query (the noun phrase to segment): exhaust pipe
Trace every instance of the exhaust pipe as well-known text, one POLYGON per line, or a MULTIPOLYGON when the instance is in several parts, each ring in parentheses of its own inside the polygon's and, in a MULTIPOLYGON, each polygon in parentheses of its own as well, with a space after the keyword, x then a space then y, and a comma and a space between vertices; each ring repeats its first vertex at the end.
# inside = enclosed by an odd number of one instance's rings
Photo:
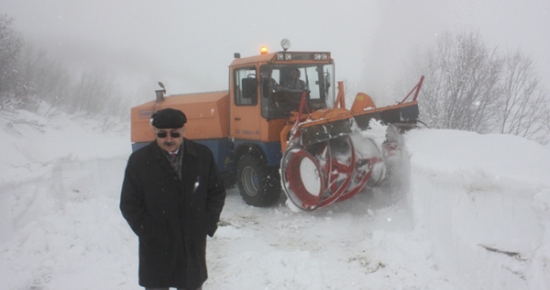
POLYGON ((156 102, 158 103, 164 101, 165 97, 164 99, 164 95, 166 91, 167 90, 155 90, 156 94, 156 102))
POLYGON ((158 83, 162 89, 163 90, 155 90, 156 94, 156 102, 158 103, 164 101, 164 96, 166 92, 166 90, 164 84, 162 82, 158 82, 158 83))

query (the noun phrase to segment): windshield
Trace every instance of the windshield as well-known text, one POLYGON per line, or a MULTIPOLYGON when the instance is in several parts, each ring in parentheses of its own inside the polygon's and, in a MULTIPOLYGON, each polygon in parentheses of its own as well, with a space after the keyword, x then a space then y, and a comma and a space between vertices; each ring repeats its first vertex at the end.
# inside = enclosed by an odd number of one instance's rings
POLYGON ((298 111, 302 94, 305 90, 308 106, 311 111, 326 108, 331 108, 334 103, 334 94, 335 90, 333 76, 334 65, 330 64, 312 64, 302 65, 293 64, 291 65, 264 65, 260 67, 261 81, 260 85, 261 89, 261 96, 262 116, 267 119, 284 118, 288 116, 290 111, 298 111))

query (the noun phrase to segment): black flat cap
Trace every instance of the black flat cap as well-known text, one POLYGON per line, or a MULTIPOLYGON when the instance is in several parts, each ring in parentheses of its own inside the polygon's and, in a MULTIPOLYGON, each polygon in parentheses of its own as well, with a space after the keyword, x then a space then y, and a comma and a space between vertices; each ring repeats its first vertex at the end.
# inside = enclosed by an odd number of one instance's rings
POLYGON ((151 119, 151 123, 154 127, 159 128, 181 128, 188 121, 185 115, 182 111, 175 109, 171 108, 167 108, 158 111, 152 115, 151 119))

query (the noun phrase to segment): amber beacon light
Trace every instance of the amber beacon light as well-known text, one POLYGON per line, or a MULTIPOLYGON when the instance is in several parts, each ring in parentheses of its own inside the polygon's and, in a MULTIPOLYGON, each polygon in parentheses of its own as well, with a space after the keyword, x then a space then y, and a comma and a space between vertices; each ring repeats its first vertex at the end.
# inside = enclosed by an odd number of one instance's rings
POLYGON ((268 48, 266 46, 262 46, 260 49, 261 54, 264 55, 268 53, 268 48))

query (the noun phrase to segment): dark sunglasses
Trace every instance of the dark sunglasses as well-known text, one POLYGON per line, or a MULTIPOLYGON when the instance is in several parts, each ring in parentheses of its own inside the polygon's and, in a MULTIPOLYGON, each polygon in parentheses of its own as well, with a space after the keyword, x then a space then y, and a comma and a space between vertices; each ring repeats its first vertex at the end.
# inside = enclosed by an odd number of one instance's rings
MULTIPOLYGON (((156 135, 158 138, 165 138, 169 135, 168 134, 167 132, 160 132, 156 133, 156 135)), ((182 135, 178 132, 170 132, 170 136, 173 138, 178 138, 182 135)))

